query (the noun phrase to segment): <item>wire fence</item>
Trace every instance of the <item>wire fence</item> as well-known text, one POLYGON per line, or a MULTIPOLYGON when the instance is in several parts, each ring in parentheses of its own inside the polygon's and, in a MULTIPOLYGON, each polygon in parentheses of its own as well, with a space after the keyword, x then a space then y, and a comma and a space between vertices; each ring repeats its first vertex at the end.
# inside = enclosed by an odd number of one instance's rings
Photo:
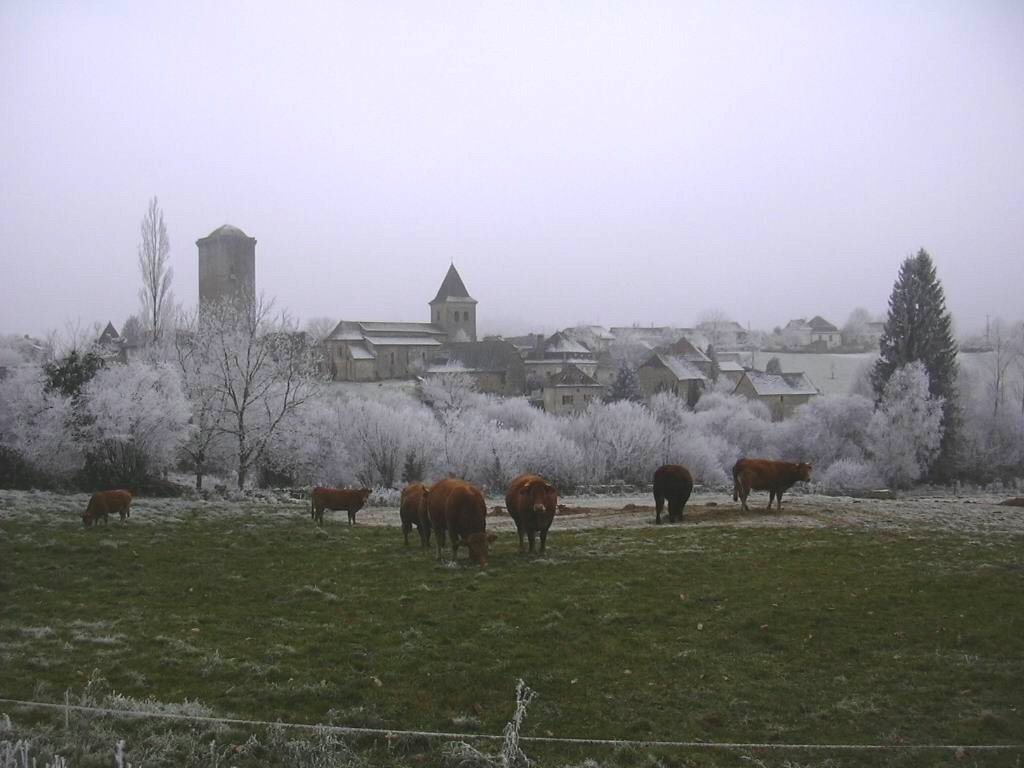
MULTIPOLYGON (((377 728, 248 719, 122 709, 4 698, 0 698, 0 703, 22 707, 63 711, 66 718, 70 712, 79 712, 123 718, 156 719, 250 727, 269 727, 353 736, 371 736, 389 739, 412 737, 452 741, 484 741, 505 742, 507 734, 487 734, 467 732, 377 728)), ((1024 743, 1004 744, 936 744, 932 743, 894 744, 792 743, 768 742, 721 742, 694 740, 647 740, 518 735, 517 740, 521 743, 586 746, 698 749, 707 750, 757 750, 837 752, 842 751, 947 751, 959 753, 1024 751, 1024 743)))

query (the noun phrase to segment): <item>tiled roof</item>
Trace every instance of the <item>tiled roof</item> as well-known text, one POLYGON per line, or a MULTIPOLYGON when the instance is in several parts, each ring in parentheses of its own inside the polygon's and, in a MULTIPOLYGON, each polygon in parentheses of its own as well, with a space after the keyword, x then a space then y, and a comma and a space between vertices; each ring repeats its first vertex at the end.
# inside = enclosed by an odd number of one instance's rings
POLYGON ((252 239, 240 229, 232 225, 226 224, 217 228, 210 233, 206 238, 223 237, 230 237, 252 239))
POLYGON ((559 331, 547 340, 544 347, 545 353, 554 354, 564 354, 587 355, 592 354, 591 350, 585 346, 569 338, 559 331))
POLYGON ((376 356, 373 351, 369 349, 363 344, 352 344, 349 348, 352 359, 357 360, 375 359, 376 356))
POLYGON ((467 290, 456 268, 452 263, 436 295, 431 304, 450 298, 462 298, 466 299, 470 298, 467 290))
POLYGON ((444 330, 437 326, 429 323, 409 322, 375 322, 357 321, 360 328, 367 333, 390 334, 416 333, 420 334, 427 333, 445 334, 444 330))
POLYGON ((783 395, 815 395, 819 392, 811 383, 803 373, 770 374, 756 371, 748 371, 745 375, 750 381, 757 395, 762 396, 783 395))
POLYGON ((565 365, 560 373, 551 374, 546 382, 546 386, 556 387, 563 386, 585 386, 602 387, 598 382, 574 365, 565 365))
POLYGON ((808 323, 808 324, 814 332, 837 332, 838 328, 820 316, 814 316, 808 323))
POLYGON ((658 362, 670 371, 678 381, 706 381, 705 375, 692 363, 681 356, 671 355, 660 353, 649 359, 645 366, 654 361, 658 362))
POLYGON ((365 342, 375 346, 427 346, 438 347, 442 346, 441 342, 432 337, 422 336, 377 336, 365 335, 365 342))

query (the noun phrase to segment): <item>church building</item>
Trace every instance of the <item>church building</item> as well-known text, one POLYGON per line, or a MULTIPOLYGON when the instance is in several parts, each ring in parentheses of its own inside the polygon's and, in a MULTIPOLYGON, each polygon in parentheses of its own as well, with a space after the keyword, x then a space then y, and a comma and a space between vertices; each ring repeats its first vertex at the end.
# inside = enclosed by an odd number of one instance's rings
POLYGON ((434 356, 449 342, 476 342, 476 300, 470 296, 457 270, 452 263, 434 299, 429 302, 430 321, 425 323, 341 320, 324 341, 325 363, 333 379, 339 381, 368 381, 407 378, 424 373, 434 356))

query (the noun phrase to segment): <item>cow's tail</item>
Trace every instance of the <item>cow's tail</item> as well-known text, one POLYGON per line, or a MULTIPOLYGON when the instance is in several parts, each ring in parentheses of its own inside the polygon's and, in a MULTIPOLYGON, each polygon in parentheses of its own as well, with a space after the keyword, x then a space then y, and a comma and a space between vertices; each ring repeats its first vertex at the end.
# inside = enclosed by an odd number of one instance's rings
POLYGON ((315 488, 311 492, 311 518, 315 520, 315 488))
POLYGON ((739 489, 738 472, 739 460, 734 465, 732 470, 732 474, 734 482, 733 495, 733 501, 735 502, 739 500, 739 489))

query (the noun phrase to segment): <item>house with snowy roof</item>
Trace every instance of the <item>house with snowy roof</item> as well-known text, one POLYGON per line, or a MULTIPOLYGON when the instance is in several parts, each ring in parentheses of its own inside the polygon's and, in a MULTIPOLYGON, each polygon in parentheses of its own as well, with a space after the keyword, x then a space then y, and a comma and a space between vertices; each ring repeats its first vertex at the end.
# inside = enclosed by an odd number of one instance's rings
POLYGON ((752 370, 744 372, 732 393, 762 402, 769 407, 773 421, 780 421, 790 416, 797 407, 806 403, 820 393, 804 373, 793 373, 771 374, 752 370))
POLYGON ((839 329, 833 324, 820 316, 815 316, 809 320, 800 318, 789 321, 784 330, 784 335, 787 339, 787 345, 796 347, 823 350, 842 346, 842 338, 839 329))
POLYGON ((708 385, 708 378, 695 362, 687 358, 684 354, 667 352, 656 352, 640 365, 637 372, 640 389, 644 396, 648 398, 660 392, 669 392, 685 399, 690 405, 694 405, 708 385))
POLYGON ((455 342, 444 345, 434 357, 425 373, 426 377, 454 372, 466 374, 474 381, 480 392, 508 396, 523 396, 526 392, 525 364, 516 346, 506 340, 495 338, 487 338, 479 342, 455 342))
POLYGON ((566 363, 559 372, 548 375, 542 387, 541 400, 545 411, 552 414, 561 415, 583 411, 593 402, 600 400, 606 388, 573 363, 566 363))
POLYGON ((341 320, 324 340, 325 364, 333 379, 339 381, 369 381, 407 378, 423 373, 439 350, 448 342, 476 342, 476 300, 470 297, 459 273, 452 263, 434 299, 429 302, 430 322, 409 322, 341 320))
POLYGON ((559 373, 568 365, 574 365, 589 377, 593 377, 597 371, 598 361, 595 352, 560 330, 548 338, 536 349, 528 354, 525 361, 527 381, 538 382, 550 375, 559 373))

